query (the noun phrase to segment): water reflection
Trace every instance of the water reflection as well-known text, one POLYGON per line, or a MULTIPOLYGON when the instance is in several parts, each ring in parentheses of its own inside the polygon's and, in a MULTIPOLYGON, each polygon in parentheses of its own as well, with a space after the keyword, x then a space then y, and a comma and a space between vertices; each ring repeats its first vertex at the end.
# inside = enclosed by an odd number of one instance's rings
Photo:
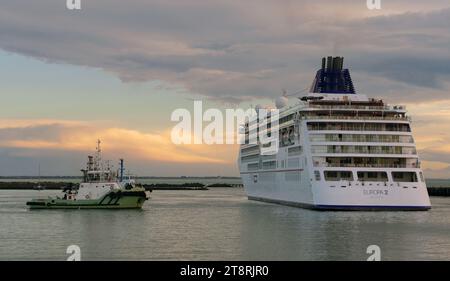
POLYGON ((433 208, 430 212, 321 212, 252 201, 248 201, 241 189, 212 189, 208 191, 155 191, 152 198, 142 210, 44 210, 28 211, 25 207, 25 202, 36 195, 36 191, 0 191, 0 259, 29 260, 66 260, 66 247, 73 244, 80 246, 82 260, 171 260, 176 259, 191 260, 367 260, 366 248, 372 244, 380 246, 382 260, 450 260, 450 254, 450 198, 432 198, 433 208))

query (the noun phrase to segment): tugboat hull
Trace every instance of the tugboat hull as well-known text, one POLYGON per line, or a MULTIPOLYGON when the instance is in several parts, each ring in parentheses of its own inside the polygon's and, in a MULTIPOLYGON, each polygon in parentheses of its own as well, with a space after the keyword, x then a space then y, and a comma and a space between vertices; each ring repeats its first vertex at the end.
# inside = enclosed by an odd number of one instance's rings
POLYGON ((148 198, 145 191, 119 191, 115 192, 111 192, 107 194, 99 199, 89 200, 90 199, 82 200, 70 200, 54 198, 42 199, 34 199, 26 203, 30 209, 140 209, 148 198))

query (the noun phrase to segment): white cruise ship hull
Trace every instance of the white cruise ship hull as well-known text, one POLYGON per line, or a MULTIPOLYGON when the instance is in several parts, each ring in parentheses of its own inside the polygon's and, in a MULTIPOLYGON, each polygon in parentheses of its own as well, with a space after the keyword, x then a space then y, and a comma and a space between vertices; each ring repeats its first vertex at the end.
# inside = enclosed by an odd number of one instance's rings
POLYGON ((244 186, 248 199, 305 208, 321 210, 416 210, 429 210, 431 206, 425 184, 421 183, 416 183, 388 184, 377 182, 364 182, 366 183, 342 181, 330 184, 326 182, 318 182, 310 181, 304 171, 299 172, 300 177, 302 176, 306 179, 295 182, 285 180, 285 172, 280 171, 268 176, 258 174, 258 182, 254 183, 254 177, 257 173, 242 174, 242 178, 244 186))

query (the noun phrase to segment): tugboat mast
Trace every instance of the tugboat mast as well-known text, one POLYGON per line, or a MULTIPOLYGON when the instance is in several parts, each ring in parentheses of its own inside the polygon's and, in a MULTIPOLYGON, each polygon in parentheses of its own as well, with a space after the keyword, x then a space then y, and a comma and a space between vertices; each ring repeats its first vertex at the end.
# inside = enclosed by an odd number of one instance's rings
POLYGON ((100 166, 101 166, 101 148, 100 146, 101 142, 99 138, 97 141, 96 153, 95 156, 94 169, 97 171, 102 170, 100 166))

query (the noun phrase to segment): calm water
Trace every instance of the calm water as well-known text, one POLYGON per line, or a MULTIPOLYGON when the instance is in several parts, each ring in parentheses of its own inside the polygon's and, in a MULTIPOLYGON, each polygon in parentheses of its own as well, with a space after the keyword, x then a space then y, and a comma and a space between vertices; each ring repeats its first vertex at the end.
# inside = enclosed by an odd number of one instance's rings
POLYGON ((207 191, 154 191, 142 210, 27 210, 24 203, 32 197, 54 195, 56 191, 22 191, 6 190, 0 191, 0 260, 63 260, 67 259, 66 249, 71 243, 81 247, 81 255, 84 260, 170 260, 176 259, 191 260, 366 260, 368 256, 365 252, 368 245, 375 244, 381 247, 382 260, 450 260, 450 198, 432 198, 433 208, 430 212, 320 212, 246 200, 243 189, 215 188, 207 191))

